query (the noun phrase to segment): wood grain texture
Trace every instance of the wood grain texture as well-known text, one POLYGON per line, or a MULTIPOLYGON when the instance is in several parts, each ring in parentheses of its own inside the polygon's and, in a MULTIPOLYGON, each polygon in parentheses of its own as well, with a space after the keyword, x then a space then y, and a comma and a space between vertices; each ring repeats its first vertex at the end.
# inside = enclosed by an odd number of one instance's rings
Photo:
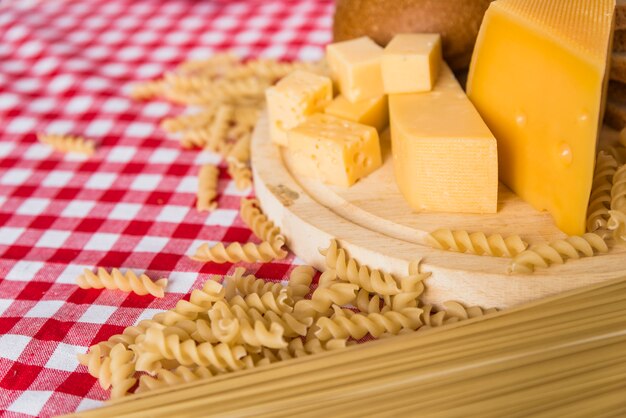
MULTIPOLYGON (((468 215, 433 213, 412 213, 396 187, 389 152, 388 139, 383 135, 384 162, 383 167, 351 188, 329 186, 291 174, 289 155, 269 142, 267 117, 263 114, 255 130, 252 141, 252 162, 256 194, 264 211, 272 221, 280 227, 290 249, 300 258, 320 270, 325 270, 324 261, 318 250, 327 246, 332 238, 337 238, 342 246, 361 263, 400 275, 406 274, 410 261, 423 258, 423 271, 433 272, 426 282, 425 302, 441 306, 444 301, 455 300, 471 306, 506 308, 537 299, 626 274, 626 251, 622 248, 614 248, 607 254, 591 258, 569 261, 562 265, 538 270, 532 275, 507 275, 509 259, 456 253, 430 248, 424 242, 427 233, 439 228, 462 229, 507 235, 518 234, 531 243, 566 237, 554 225, 548 214, 538 212, 501 185, 500 190, 498 213, 494 215, 468 215)), ((616 133, 607 131, 609 140, 614 140, 616 133)))

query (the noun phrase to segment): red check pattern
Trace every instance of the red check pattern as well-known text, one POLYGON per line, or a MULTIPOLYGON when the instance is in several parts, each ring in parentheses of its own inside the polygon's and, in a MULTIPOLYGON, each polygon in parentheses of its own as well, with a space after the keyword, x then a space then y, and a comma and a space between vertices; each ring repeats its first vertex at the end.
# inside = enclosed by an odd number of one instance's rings
MULTIPOLYGON (((202 163, 219 161, 218 157, 204 152, 184 150, 157 128, 161 118, 182 112, 181 108, 162 101, 142 103, 133 101, 127 96, 131 83, 157 77, 183 60, 208 57, 216 51, 231 50, 244 57, 266 56, 287 59, 318 59, 329 39, 333 0, 309 1, 115 0, 101 1, 0 1, 0 413, 7 417, 50 416, 93 407, 108 396, 75 358, 90 345, 171 306, 201 284, 209 274, 223 274, 233 270, 233 264, 198 264, 187 257, 202 241, 219 242, 248 241, 252 236, 237 214, 242 193, 237 190, 222 165, 219 187, 219 209, 209 214, 195 211, 196 172, 202 163), (115 291, 81 290, 73 282, 82 269, 96 266, 128 268, 146 272, 151 278, 169 277, 167 297, 159 300, 115 291), (59 154, 36 140, 36 132, 83 135, 99 142, 95 156, 84 158, 59 154)), ((297 261, 292 256, 283 261, 262 265, 246 265, 249 271, 270 280, 283 280, 297 261)))

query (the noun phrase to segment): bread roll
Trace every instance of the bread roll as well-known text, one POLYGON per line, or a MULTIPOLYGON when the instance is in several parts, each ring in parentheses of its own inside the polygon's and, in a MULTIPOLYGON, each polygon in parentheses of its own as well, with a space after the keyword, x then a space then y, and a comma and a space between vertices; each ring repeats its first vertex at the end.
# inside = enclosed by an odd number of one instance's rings
POLYGON ((440 33, 442 37, 444 58, 454 70, 466 69, 469 65, 473 48, 483 16, 491 0, 337 0, 333 29, 335 41, 342 41, 366 35, 384 47, 397 33, 411 33, 415 32, 432 33, 440 33))

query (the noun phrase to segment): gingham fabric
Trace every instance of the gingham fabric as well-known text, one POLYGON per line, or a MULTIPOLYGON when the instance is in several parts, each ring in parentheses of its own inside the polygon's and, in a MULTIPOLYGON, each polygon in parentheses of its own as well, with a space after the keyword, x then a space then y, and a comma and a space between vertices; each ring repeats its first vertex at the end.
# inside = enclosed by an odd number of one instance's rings
MULTIPOLYGON (((217 156, 195 150, 183 150, 157 126, 162 117, 179 113, 184 109, 163 101, 136 102, 127 97, 131 83, 156 77, 185 59, 209 57, 215 51, 232 50, 244 57, 264 56, 285 59, 318 59, 330 37, 333 1, 214 1, 208 0, 0 1, 0 410, 6 417, 51 416, 97 406, 107 395, 75 357, 90 345, 164 309, 168 309, 213 274, 232 272, 233 264, 199 264, 186 257, 202 242, 246 242, 252 237, 238 215, 239 199, 252 191, 238 192, 222 165, 219 187, 219 209, 209 214, 195 211, 196 174, 200 164, 220 161, 217 156), (166 297, 159 300, 116 291, 82 290, 73 284, 84 267, 130 268, 154 278, 169 277, 166 297), (66 156, 36 141, 36 132, 83 135, 100 142, 95 155, 88 158, 66 156)), ((280 262, 244 266, 252 273, 273 280, 283 280, 298 261, 291 256, 280 262)))

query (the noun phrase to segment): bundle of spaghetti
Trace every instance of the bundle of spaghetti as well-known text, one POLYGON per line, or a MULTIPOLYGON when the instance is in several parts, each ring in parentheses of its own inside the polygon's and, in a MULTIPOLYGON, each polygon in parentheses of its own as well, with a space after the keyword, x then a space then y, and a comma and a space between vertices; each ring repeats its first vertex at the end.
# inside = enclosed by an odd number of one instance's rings
POLYGON ((125 292, 133 292, 139 295, 151 295, 158 298, 164 297, 164 290, 167 284, 167 279, 163 278, 153 282, 147 275, 143 274, 137 276, 131 269, 123 273, 115 268, 109 273, 103 268, 98 268, 97 274, 86 268, 82 274, 77 277, 76 282, 81 288, 86 289, 92 288, 99 289, 105 288, 115 290, 121 290, 125 292))
POLYGON ((587 214, 587 229, 589 233, 601 229, 606 229, 611 205, 611 191, 613 187, 613 178, 617 170, 618 164, 614 157, 601 150, 597 156, 591 194, 587 214))
POLYGON ((62 135, 39 133, 37 135, 38 140, 43 143, 49 145, 56 150, 65 153, 78 153, 88 155, 92 155, 95 151, 95 142, 94 140, 76 136, 68 135, 62 135))
POLYGON ((364 265, 360 266, 353 258, 349 257, 344 249, 339 247, 337 241, 333 239, 327 249, 320 250, 320 252, 325 258, 327 267, 335 271, 340 280, 349 282, 355 284, 369 292, 376 293, 382 296, 399 294, 401 290, 397 280, 390 274, 377 269, 370 269, 364 265))
POLYGON ((191 258, 199 262, 234 263, 242 261, 251 263, 256 262, 268 262, 274 260, 284 259, 288 254, 282 247, 282 243, 279 242, 273 245, 268 242, 264 242, 257 244, 250 242, 243 244, 234 242, 226 246, 221 242, 211 246, 203 242, 191 258))
POLYGON ((489 417, 534 415, 551 416, 616 416, 626 411, 626 363, 623 358, 626 345, 626 279, 621 278, 497 313, 488 314, 416 334, 410 334, 271 364, 251 370, 188 383, 168 390, 156 390, 139 398, 114 401, 104 408, 81 412, 82 417, 182 416, 228 415, 233 416, 288 416, 311 417, 323 415, 342 416, 384 415, 397 416, 413 415, 417 409, 423 416, 476 416, 489 417))
POLYGON ((571 236, 561 240, 556 240, 549 243, 543 243, 535 244, 512 259, 509 265, 509 273, 517 273, 528 274, 533 272, 536 267, 547 267, 553 264, 562 264, 569 259, 578 259, 581 257, 592 257, 599 253, 606 253, 609 249, 607 243, 603 237, 597 233, 587 233, 581 236, 571 236))
POLYGON ((442 228, 430 233, 426 237, 426 243, 431 247, 444 250, 482 255, 486 255, 500 257, 513 257, 526 249, 528 245, 517 235, 507 237, 503 237, 499 234, 487 235, 481 232, 470 233, 463 230, 453 230, 442 228))

